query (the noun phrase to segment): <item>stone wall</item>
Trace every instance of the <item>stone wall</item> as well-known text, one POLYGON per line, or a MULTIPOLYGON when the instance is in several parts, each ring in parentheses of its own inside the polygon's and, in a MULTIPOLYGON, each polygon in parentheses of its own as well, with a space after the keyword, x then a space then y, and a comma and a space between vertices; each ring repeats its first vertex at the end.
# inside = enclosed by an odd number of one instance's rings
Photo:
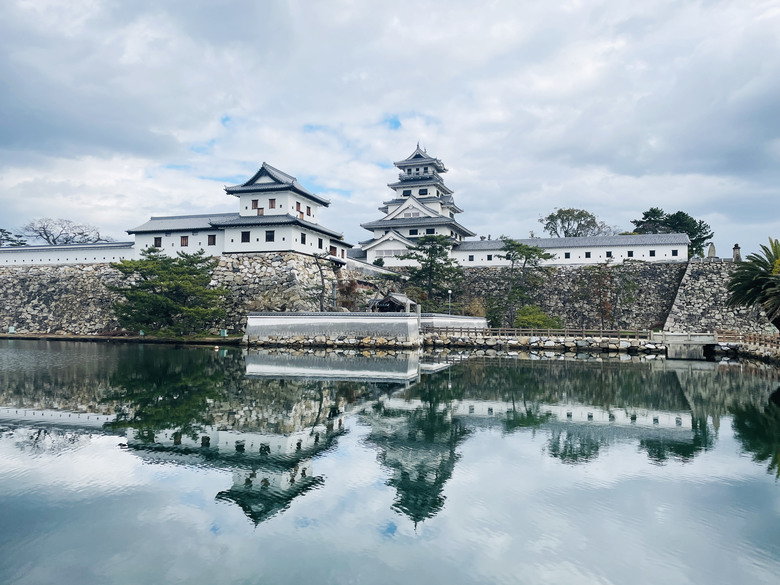
MULTIPOLYGON (((633 284, 632 300, 617 307, 614 326, 627 329, 657 329, 665 325, 669 331, 710 331, 716 328, 756 332, 770 332, 771 327, 761 314, 751 310, 725 308, 726 286, 734 264, 726 262, 658 263, 633 262, 619 266, 626 279, 633 284)), ((105 263, 79 265, 47 265, 0 268, 0 331, 5 332, 13 325, 19 333, 89 334, 117 330, 118 324, 111 313, 111 304, 116 298, 104 285, 118 282, 121 275, 105 263)), ((214 272, 212 283, 226 288, 231 292, 225 302, 228 318, 221 326, 233 333, 244 333, 248 313, 256 311, 317 311, 319 307, 320 276, 314 258, 295 253, 224 254, 214 272)), ((582 284, 585 267, 547 267, 540 271, 541 283, 532 290, 532 300, 550 314, 562 318, 567 328, 599 328, 601 321, 594 301, 584 297, 582 284)), ((505 286, 500 268, 467 268, 462 293, 453 299, 465 306, 474 300, 499 296, 505 286)), ((362 286, 352 295, 359 306, 374 293, 370 277, 325 262, 326 305, 331 304, 334 283, 355 280, 362 286)))
POLYGON ((720 330, 760 333, 770 333, 775 330, 761 310, 740 307, 732 308, 725 305, 728 294, 727 287, 730 277, 737 265, 732 262, 727 262, 697 259, 689 263, 665 323, 664 329, 671 332, 712 332, 720 330))
POLYGON ((11 325, 20 333, 91 334, 119 328, 113 316, 111 305, 117 297, 105 288, 105 284, 117 284, 121 274, 106 264, 84 264, 80 265, 46 265, 0 268, 0 331, 6 333, 11 325))
MULTIPOLYGON (((658 329, 662 327, 670 310, 686 267, 686 263, 653 263, 636 261, 625 263, 610 269, 617 268, 626 282, 630 283, 624 295, 632 298, 616 303, 615 323, 604 323, 605 328, 658 329)), ((585 282, 594 268, 579 266, 543 267, 537 273, 542 283, 531 290, 531 302, 538 305, 548 314, 562 319, 564 328, 597 328, 601 326, 601 319, 590 290, 585 282)), ((467 292, 461 300, 466 306, 474 298, 486 299, 502 295, 505 284, 501 268, 469 268, 465 270, 464 288, 467 292)), ((503 326, 512 326, 508 322, 503 326)))
MULTIPOLYGON (((119 326, 112 313, 111 304, 120 297, 106 290, 105 285, 119 283, 122 275, 107 264, 85 264, 81 265, 45 265, 18 267, 0 267, 0 329, 4 334, 11 325, 20 333, 80 334, 85 335, 117 330, 119 326)), ((230 292, 225 302, 227 321, 220 325, 232 333, 243 333, 248 313, 254 311, 310 311, 319 309, 318 294, 321 288, 320 275, 313 257, 293 253, 223 254, 213 274, 212 285, 226 287, 230 292)), ((338 281, 357 280, 364 286, 370 285, 365 275, 354 273, 345 268, 336 269, 331 262, 323 262, 326 291, 326 303, 332 303, 334 284, 338 281)), ((358 289, 357 297, 373 295, 372 289, 358 289)))

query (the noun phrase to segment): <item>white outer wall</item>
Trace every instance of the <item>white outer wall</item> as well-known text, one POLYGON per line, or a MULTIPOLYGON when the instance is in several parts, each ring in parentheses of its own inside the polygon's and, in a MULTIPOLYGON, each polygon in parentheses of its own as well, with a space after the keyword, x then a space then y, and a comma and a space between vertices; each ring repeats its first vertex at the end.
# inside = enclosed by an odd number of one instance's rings
POLYGON ((366 251, 368 264, 372 264, 380 256, 383 260, 385 266, 415 266, 416 262, 412 260, 401 260, 395 257, 378 255, 377 251, 384 251, 403 250, 405 254, 407 250, 406 246, 401 242, 395 239, 389 239, 366 251))
MULTIPOLYGON (((555 249, 545 248, 546 252, 556 254, 554 259, 542 262, 543 265, 590 265, 608 262, 606 251, 612 251, 611 261, 617 263, 627 260, 637 260, 663 262, 686 262, 688 258, 688 250, 685 244, 672 245, 668 244, 648 245, 644 244, 629 246, 603 246, 564 248, 555 249), (678 250, 678 256, 671 256, 674 249, 678 250), (628 250, 633 251, 633 257, 629 259, 628 250), (650 250, 655 250, 655 256, 650 256, 650 250), (570 253, 570 259, 565 258, 565 252, 570 253), (586 252, 592 253, 590 258, 585 257, 586 252)), ((507 266, 509 262, 497 256, 503 252, 499 249, 495 250, 483 250, 463 251, 455 249, 451 255, 463 266, 507 266), (469 255, 475 256, 473 261, 468 260, 469 255), (488 261, 487 256, 492 254, 492 260, 488 261)))
POLYGON ((289 214, 298 218, 296 203, 300 203, 303 219, 312 223, 317 223, 318 212, 320 205, 306 198, 289 191, 281 191, 283 192, 260 193, 245 193, 240 195, 239 212, 241 216, 257 216, 257 209, 252 209, 252 200, 258 200, 258 206, 263 209, 263 215, 282 215, 289 214), (272 210, 269 206, 269 199, 276 199, 276 206, 272 210), (311 208, 311 215, 306 215, 306 210, 307 206, 311 208))
POLYGON ((193 253, 203 248, 209 256, 220 256, 224 247, 224 234, 222 230, 201 230, 197 231, 179 231, 135 234, 135 239, 136 257, 140 258, 140 252, 145 248, 153 246, 155 237, 162 237, 162 243, 161 250, 170 256, 175 256, 178 251, 193 253), (207 235, 216 235, 216 245, 212 246, 207 245, 208 239, 207 235), (188 236, 188 246, 185 247, 181 246, 181 236, 188 236), (167 233, 171 234, 168 236, 164 235, 167 233))
POLYGON ((135 254, 134 246, 115 249, 63 248, 57 247, 50 250, 43 249, 29 250, 23 250, 19 248, 0 248, 0 266, 17 266, 51 264, 81 264, 117 262, 123 259, 133 259, 135 254))

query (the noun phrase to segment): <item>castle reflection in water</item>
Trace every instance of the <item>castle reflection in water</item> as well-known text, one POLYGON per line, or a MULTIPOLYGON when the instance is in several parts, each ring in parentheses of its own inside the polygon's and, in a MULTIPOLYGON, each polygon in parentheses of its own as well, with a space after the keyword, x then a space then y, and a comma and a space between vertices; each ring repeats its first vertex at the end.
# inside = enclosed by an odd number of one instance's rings
POLYGON ((56 349, 73 353, 54 364, 44 362, 52 347, 38 346, 44 364, 4 367, 0 384, 0 421, 5 429, 2 438, 14 440, 19 449, 35 451, 71 448, 96 433, 120 434, 122 447, 149 462, 204 466, 231 472, 234 484, 214 497, 238 505, 255 525, 286 510, 292 501, 328 481, 317 469, 318 459, 333 449, 350 429, 362 428, 363 444, 373 449, 395 494, 393 508, 416 524, 434 516, 445 505, 445 487, 458 463, 460 446, 474 433, 483 431, 543 433, 545 454, 567 465, 588 464, 615 443, 632 443, 653 462, 689 461, 715 444, 722 417, 728 416, 746 450, 777 474, 780 426, 776 407, 770 406, 770 392, 780 384, 777 370, 760 364, 637 360, 629 363, 604 359, 525 359, 521 356, 493 358, 394 352, 374 353, 270 350, 248 351, 70 344, 56 349))

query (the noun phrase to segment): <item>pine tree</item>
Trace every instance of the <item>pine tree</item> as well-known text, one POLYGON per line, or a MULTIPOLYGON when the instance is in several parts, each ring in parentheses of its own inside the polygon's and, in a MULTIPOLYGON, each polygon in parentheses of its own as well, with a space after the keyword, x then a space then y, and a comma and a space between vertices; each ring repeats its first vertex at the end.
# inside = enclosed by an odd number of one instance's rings
POLYGON ((204 250, 191 254, 179 252, 177 257, 169 257, 157 248, 148 248, 141 252, 142 258, 138 260, 126 260, 110 264, 128 278, 124 285, 108 286, 109 290, 120 293, 126 300, 114 303, 113 309, 121 326, 130 331, 146 330, 152 333, 182 335, 202 333, 224 315, 224 311, 219 305, 220 300, 227 294, 228 290, 209 287, 211 270, 215 267, 216 261, 206 256, 204 250))

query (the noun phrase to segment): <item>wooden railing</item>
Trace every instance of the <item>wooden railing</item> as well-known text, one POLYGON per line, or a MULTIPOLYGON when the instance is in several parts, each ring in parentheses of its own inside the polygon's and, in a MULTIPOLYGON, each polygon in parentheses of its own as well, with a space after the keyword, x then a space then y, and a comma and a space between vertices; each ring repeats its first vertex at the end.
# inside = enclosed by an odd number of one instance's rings
POLYGON ((744 333, 732 331, 716 331, 716 338, 718 342, 731 343, 735 343, 758 346, 764 348, 780 351, 780 336, 776 335, 748 333, 744 333))
POLYGON ((635 331, 603 329, 574 329, 570 328, 562 329, 528 329, 506 328, 493 328, 479 329, 464 327, 423 327, 422 334, 431 333, 449 337, 472 337, 478 335, 486 337, 557 337, 580 338, 594 337, 624 339, 646 340, 650 339, 651 331, 635 331))

